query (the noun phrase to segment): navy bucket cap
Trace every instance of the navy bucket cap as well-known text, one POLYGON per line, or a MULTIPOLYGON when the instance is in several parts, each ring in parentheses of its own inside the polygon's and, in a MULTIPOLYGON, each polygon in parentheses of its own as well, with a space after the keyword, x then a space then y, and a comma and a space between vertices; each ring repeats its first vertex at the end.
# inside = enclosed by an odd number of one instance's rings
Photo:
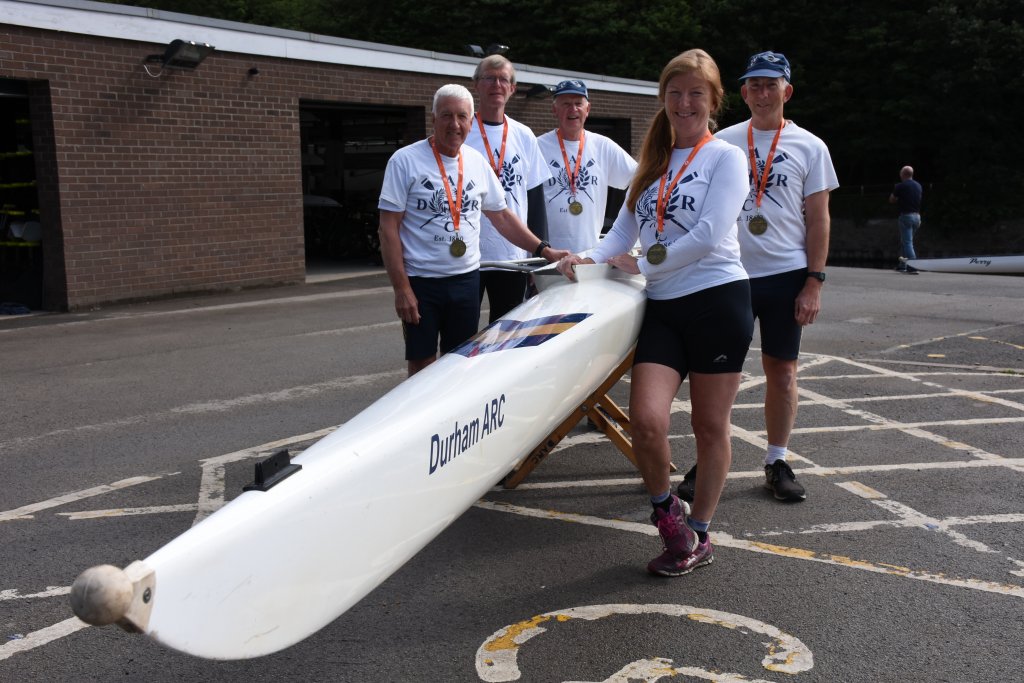
POLYGON ((766 51, 753 55, 748 61, 744 74, 739 80, 744 80, 755 77, 767 77, 771 78, 784 77, 788 83, 791 79, 791 68, 787 59, 782 53, 766 51))

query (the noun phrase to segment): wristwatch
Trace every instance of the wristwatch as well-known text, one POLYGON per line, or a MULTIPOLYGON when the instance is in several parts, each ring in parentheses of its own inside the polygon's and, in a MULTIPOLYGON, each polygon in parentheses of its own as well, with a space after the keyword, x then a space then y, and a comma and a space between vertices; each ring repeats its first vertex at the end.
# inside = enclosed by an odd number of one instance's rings
POLYGON ((542 240, 537 247, 533 252, 533 257, 541 257, 543 252, 545 248, 547 248, 551 246, 549 242, 542 240))
POLYGON ((807 271, 807 277, 816 279, 823 283, 825 282, 826 278, 826 273, 818 271, 807 271))

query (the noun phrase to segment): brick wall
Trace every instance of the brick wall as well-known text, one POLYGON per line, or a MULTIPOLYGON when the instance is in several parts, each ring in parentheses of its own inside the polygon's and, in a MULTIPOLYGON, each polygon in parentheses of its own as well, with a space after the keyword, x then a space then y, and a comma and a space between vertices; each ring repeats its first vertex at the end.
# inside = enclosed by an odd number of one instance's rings
MULTIPOLYGON (((427 117, 433 91, 452 78, 214 52, 194 71, 168 70, 154 79, 143 68, 145 55, 163 52, 163 46, 0 25, 0 77, 29 81, 41 207, 47 308, 81 309, 109 302, 147 299, 183 293, 300 282, 305 276, 299 118, 299 100, 422 107, 427 117)), ((595 116, 633 118, 634 152, 638 151, 655 99, 594 92, 592 98, 595 116)), ((554 127, 549 98, 527 99, 520 94, 510 104, 509 113, 541 133, 554 127)))

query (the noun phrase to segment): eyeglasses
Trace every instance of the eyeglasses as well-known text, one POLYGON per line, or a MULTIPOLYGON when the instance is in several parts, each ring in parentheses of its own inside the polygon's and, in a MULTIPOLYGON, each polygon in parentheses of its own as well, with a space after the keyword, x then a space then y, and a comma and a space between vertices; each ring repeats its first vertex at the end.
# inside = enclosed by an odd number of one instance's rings
POLYGON ((488 85, 493 85, 496 83, 506 87, 511 85, 512 81, 508 78, 503 76, 484 76, 478 79, 488 85))

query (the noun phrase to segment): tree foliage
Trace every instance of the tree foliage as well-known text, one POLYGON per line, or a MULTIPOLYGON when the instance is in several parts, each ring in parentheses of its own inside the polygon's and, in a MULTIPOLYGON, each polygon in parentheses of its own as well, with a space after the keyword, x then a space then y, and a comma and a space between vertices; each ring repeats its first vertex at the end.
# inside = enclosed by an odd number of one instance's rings
POLYGON ((128 4, 454 54, 465 54, 465 44, 508 44, 512 61, 550 68, 656 81, 664 63, 680 51, 695 46, 708 50, 720 65, 728 95, 723 125, 747 118, 748 113, 738 94, 738 78, 749 54, 770 48, 785 53, 792 63, 795 93, 785 113, 827 141, 844 187, 890 187, 900 166, 912 163, 921 181, 944 189, 928 199, 948 223, 985 224, 1024 213, 1024 170, 1009 152, 1020 147, 1015 123, 1024 103, 1024 28, 1018 0, 876 0, 830 5, 804 0, 775 5, 754 0, 640 0, 629 3, 595 0, 568 3, 551 0, 482 0, 444 5, 413 0, 154 0, 128 4))

